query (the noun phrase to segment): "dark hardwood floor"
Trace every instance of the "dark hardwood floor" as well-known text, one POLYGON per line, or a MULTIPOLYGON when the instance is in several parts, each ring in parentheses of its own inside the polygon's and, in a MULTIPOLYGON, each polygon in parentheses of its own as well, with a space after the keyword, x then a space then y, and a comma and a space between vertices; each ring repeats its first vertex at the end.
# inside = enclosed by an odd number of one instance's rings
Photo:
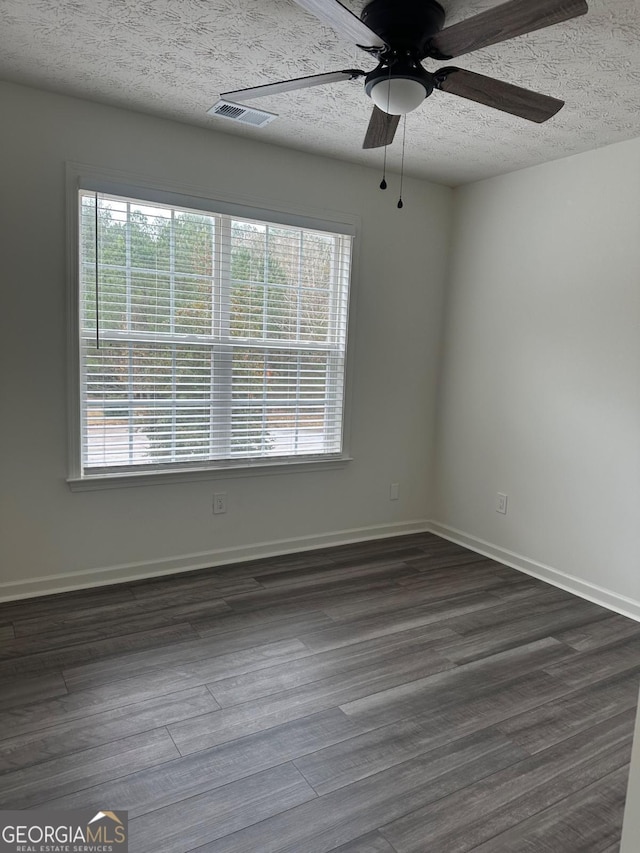
POLYGON ((640 673, 640 624, 426 533, 230 566, 212 570, 0 605, 0 808, 23 809, 38 806, 129 810, 131 853, 463 853, 611 853, 618 850, 640 673))

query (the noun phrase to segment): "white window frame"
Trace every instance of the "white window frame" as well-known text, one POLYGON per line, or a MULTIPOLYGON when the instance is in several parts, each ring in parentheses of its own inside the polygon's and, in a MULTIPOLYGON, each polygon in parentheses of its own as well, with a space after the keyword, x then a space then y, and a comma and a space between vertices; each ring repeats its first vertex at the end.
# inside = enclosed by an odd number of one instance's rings
POLYGON ((74 163, 66 163, 67 212, 68 338, 68 486, 74 491, 158 484, 197 480, 295 473, 342 468, 351 460, 349 445, 357 268, 357 237, 360 222, 356 216, 307 208, 278 208, 256 199, 229 198, 212 189, 171 184, 166 181, 74 163), (197 209, 213 213, 347 235, 353 238, 350 275, 342 425, 342 453, 329 456, 294 456, 250 460, 244 459, 218 461, 192 467, 184 466, 172 468, 153 467, 149 470, 119 473, 112 472, 83 474, 82 465, 80 317, 80 271, 78 195, 80 190, 124 196, 157 203, 197 209))

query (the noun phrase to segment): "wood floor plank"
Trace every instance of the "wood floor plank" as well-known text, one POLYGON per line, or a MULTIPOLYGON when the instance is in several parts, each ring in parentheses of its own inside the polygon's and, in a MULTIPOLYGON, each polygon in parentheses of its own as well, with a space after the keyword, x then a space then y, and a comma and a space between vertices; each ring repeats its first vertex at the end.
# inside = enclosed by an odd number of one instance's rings
POLYGON ((64 695, 0 712, 0 731, 3 739, 10 738, 89 717, 96 714, 175 693, 191 688, 202 686, 203 682, 188 676, 176 677, 174 673, 159 672, 146 679, 138 678, 122 680, 86 690, 64 695))
POLYGON ((393 579, 394 582, 400 583, 411 578, 419 578, 421 573, 399 560, 395 559, 382 562, 376 561, 372 563, 357 563, 346 566, 316 567, 300 570, 296 573, 286 572, 274 572, 260 576, 260 585, 267 589, 290 589, 302 587, 312 589, 316 586, 320 586, 339 577, 341 581, 348 579, 357 580, 366 584, 369 580, 380 576, 393 579))
POLYGON ((158 624, 170 624, 198 617, 206 618, 230 611, 230 607, 221 599, 212 599, 181 605, 170 602, 152 602, 132 600, 91 607, 86 609, 80 608, 64 613, 59 613, 46 617, 38 616, 13 622, 17 638, 43 634, 54 636, 94 627, 97 621, 101 625, 122 624, 127 620, 135 623, 139 619, 152 619, 152 612, 158 624))
POLYGON ((511 717, 497 726, 504 734, 532 754, 540 751, 572 735, 616 716, 622 712, 636 707, 640 672, 638 667, 632 674, 615 675, 594 685, 578 689, 533 709, 511 717))
POLYGON ((383 595, 392 591, 406 597, 407 593, 401 591, 396 583, 398 569, 391 569, 385 574, 380 574, 364 583, 359 579, 349 578, 342 580, 338 577, 319 584, 311 590, 296 586, 257 591, 240 595, 229 596, 225 599, 235 612, 246 612, 272 606, 289 605, 293 608, 308 609, 314 608, 321 609, 328 613, 328 605, 336 604, 345 600, 352 601, 383 595))
POLYGON ((305 610, 288 606, 283 607, 277 606, 241 613, 233 612, 192 620, 192 624, 200 637, 205 638, 221 634, 229 634, 233 632, 243 632, 248 636, 252 636, 251 632, 264 632, 275 640, 296 636, 334 625, 333 620, 321 610, 305 610))
POLYGON ((314 799, 317 796, 291 764, 284 764, 276 768, 253 775, 247 779, 215 789, 134 819, 129 822, 129 836, 135 853, 185 853, 196 848, 201 849, 215 839, 232 834, 314 799))
MULTIPOLYGON (((333 709, 278 726, 267 732, 261 732, 206 750, 202 750, 181 758, 176 751, 177 759, 106 781, 91 789, 92 801, 127 803, 130 817, 136 817, 188 799, 192 797, 272 768, 332 744, 340 743, 359 733, 361 728, 337 709, 333 709)), ((58 798, 52 790, 46 800, 47 808, 66 810, 81 808, 88 792, 82 791, 58 798)))
POLYGON ((12 624, 7 624, 3 625, 0 625, 0 643, 4 643, 14 639, 15 637, 15 630, 12 624))
POLYGON ((69 693, 55 698, 0 712, 0 730, 5 738, 82 718, 96 713, 202 686, 230 673, 245 673, 269 666, 276 660, 291 660, 300 655, 309 655, 309 650, 298 640, 288 640, 239 652, 207 658, 179 667, 158 668, 146 674, 100 684, 94 687, 69 693))
POLYGON ((378 825, 390 822, 406 813, 455 791, 520 759, 523 754, 505 740, 497 739, 493 733, 483 733, 468 739, 461 740, 430 754, 430 761, 426 762, 421 758, 405 762, 388 770, 278 815, 204 847, 201 853, 237 853, 241 851, 258 851, 267 853, 326 853, 376 829, 378 825))
MULTIPOLYGON (((128 618, 108 621, 95 620, 90 624, 58 629, 46 632, 17 635, 13 641, 4 644, 0 651, 0 660, 27 656, 47 650, 64 649, 78 645, 83 646, 92 641, 120 637, 133 629, 138 633, 176 625, 176 621, 168 610, 139 614, 132 619, 128 618)), ((182 625, 189 627, 185 621, 182 625)), ((192 628, 190 633, 194 633, 192 628)))
POLYGON ((561 659, 569 654, 568 648, 552 638, 546 638, 439 673, 370 694, 362 698, 340 704, 343 711, 375 727, 421 713, 430 705, 455 704, 471 693, 477 696, 495 691, 497 687, 526 672, 532 673, 548 665, 550 661, 561 659))
POLYGON ((369 833, 343 845, 334 849, 333 853, 395 853, 388 841, 381 836, 377 831, 373 833, 369 833))
POLYGON ((247 662, 249 670, 255 662, 255 668, 268 664, 268 660, 284 656, 294 658, 312 653, 300 640, 293 638, 277 639, 271 642, 275 632, 268 630, 245 633, 241 632, 203 639, 199 638, 170 646, 114 657, 109 660, 63 669, 65 679, 70 692, 86 689, 96 684, 101 685, 126 678, 139 677, 145 678, 159 671, 165 672, 180 666, 182 672, 200 678, 199 684, 214 680, 234 670, 238 673, 247 662))
POLYGON ((70 753, 118 740, 131 735, 166 726, 171 723, 206 714, 216 708, 217 704, 205 687, 170 694, 165 697, 158 697, 46 728, 0 741, 0 772, 16 769, 70 753))
POLYGON ((17 621, 39 616, 48 617, 54 614, 63 614, 78 607, 84 609, 95 606, 103 606, 109 603, 121 603, 133 600, 133 595, 126 585, 114 585, 91 589, 87 589, 4 602, 0 602, 0 619, 3 623, 17 621))
POLYGON ((579 791, 628 763, 631 749, 630 723, 632 715, 628 713, 561 742, 532 757, 528 757, 447 797, 409 814, 381 828, 382 835, 389 840, 398 853, 424 853, 425 837, 434 849, 456 853, 465 853, 569 796, 579 791))
POLYGON ((640 634, 627 638, 612 645, 588 651, 569 660, 559 662, 548 669, 549 673, 576 687, 588 685, 612 674, 636 669, 640 661, 640 634))
POLYGON ((338 546, 334 549, 326 549, 325 554, 328 560, 335 566, 351 565, 366 562, 370 564, 376 561, 384 562, 391 558, 404 562, 410 558, 422 556, 425 550, 418 545, 406 542, 402 543, 397 540, 379 540, 374 543, 358 543, 346 546, 338 546))
POLYGON ((432 599, 441 598, 450 596, 453 588, 461 593, 479 590, 489 590, 495 587, 503 587, 507 582, 490 569, 484 568, 483 564, 475 563, 470 566, 461 566, 453 579, 450 571, 417 573, 397 578, 398 585, 408 589, 414 594, 418 592, 428 592, 432 599))
MULTIPOLYGON (((428 533, 424 534, 417 534, 411 543, 414 547, 418 547, 425 555, 449 555, 458 556, 463 558, 471 553, 468 548, 434 534, 428 533)), ((411 537, 405 537, 408 544, 411 537)), ((477 554, 475 555, 484 558, 484 555, 477 554)))
POLYGON ((600 853, 619 838, 626 793, 628 770, 623 767, 576 793, 565 798, 560 802, 524 821, 516 827, 476 847, 473 853, 512 853, 516 849, 520 853, 600 853))
POLYGON ((150 603, 155 607, 159 603, 183 605, 207 599, 217 600, 222 599, 235 595, 247 594, 261 589, 261 585, 253 578, 231 578, 223 580, 211 577, 184 580, 177 589, 172 579, 164 579, 131 588, 134 598, 138 601, 150 603))
POLYGON ((296 761, 296 765, 314 788, 321 795, 375 774, 394 764, 416 755, 423 754, 498 723, 528 707, 537 707, 564 693, 567 688, 543 672, 516 677, 487 695, 479 696, 470 693, 462 700, 452 704, 440 701, 437 706, 431 702, 425 703, 421 713, 363 733, 336 747, 327 747, 296 761))
POLYGON ((182 640, 198 637, 190 623, 179 623, 145 631, 136 631, 134 626, 130 626, 131 633, 125 633, 105 639, 100 639, 57 648, 45 651, 16 656, 0 661, 0 678, 52 670, 60 670, 90 661, 94 661, 142 649, 157 649, 164 646, 169 646, 182 640))
POLYGON ((490 590, 485 590, 482 585, 469 589, 459 588, 453 579, 446 590, 441 590, 441 595, 434 595, 430 589, 410 590, 396 586, 394 589, 372 590, 365 596, 361 595, 324 603, 323 609, 333 620, 342 621, 383 614, 390 615, 399 611, 421 606, 434 608, 434 612, 440 610, 442 619, 451 618, 461 613, 470 612, 475 609, 485 609, 500 603, 498 599, 489 595, 490 590), (465 599, 468 603, 464 609, 457 610, 465 599))
POLYGON ((445 666, 445 660, 432 649, 435 643, 451 633, 447 629, 437 628, 429 631, 424 629, 418 637, 417 632, 397 634, 374 638, 342 648, 317 653, 266 668, 259 672, 255 671, 222 679, 210 684, 209 688, 222 708, 275 694, 342 673, 375 665, 379 669, 397 666, 403 656, 421 654, 425 662, 431 661, 438 666, 445 666))
POLYGON ((17 770, 6 772, 0 776, 0 804, 3 808, 24 809, 40 806, 54 798, 58 800, 75 793, 79 808, 87 799, 87 790, 110 783, 124 775, 133 774, 179 757, 179 753, 165 728, 158 728, 99 746, 73 752, 17 770))
POLYGON ((551 609, 548 613, 535 613, 521 616, 507 623, 495 624, 482 629, 467 633, 461 637, 455 634, 451 637, 437 643, 436 647, 441 654, 457 663, 466 663, 529 642, 553 635, 557 637, 557 633, 565 628, 571 628, 593 623, 593 613, 589 602, 584 602, 584 606, 577 602, 560 608, 551 609))
POLYGON ((443 553, 435 552, 427 553, 421 556, 410 558, 405 561, 407 565, 415 569, 420 572, 432 572, 439 571, 450 568, 458 568, 478 563, 482 563, 487 559, 483 556, 474 552, 464 551, 456 551, 448 551, 443 553))
POLYGON ((378 574, 384 574, 395 567, 398 576, 415 577, 419 572, 405 561, 393 548, 381 554, 367 555, 345 562, 335 562, 330 559, 312 566, 299 567, 294 570, 287 568, 280 571, 260 575, 260 583, 266 590, 274 587, 299 586, 301 583, 312 588, 327 581, 341 579, 374 577, 378 574))
POLYGON ((551 600, 562 600, 566 601, 575 600, 577 598, 566 591, 523 574, 517 581, 514 581, 503 587, 495 588, 492 594, 498 597, 504 602, 511 601, 516 601, 529 596, 533 591, 539 598, 544 596, 551 600))
POLYGON ((310 551, 244 561, 216 567, 212 572, 217 577, 222 579, 229 578, 238 578, 249 577, 258 579, 264 574, 269 574, 273 572, 295 572, 316 566, 324 568, 332 564, 326 555, 326 548, 315 551, 310 551))
POLYGON ((418 717, 397 722, 354 738, 337 749, 329 747, 294 762, 296 766, 318 794, 323 795, 340 788, 344 788, 362 779, 367 778, 408 760, 423 756, 428 763, 428 753, 454 740, 448 736, 438 737, 428 723, 418 717))
MULTIPOLYGON (((447 624, 455 633, 465 636, 473 636, 486 629, 508 627, 520 622, 524 619, 532 618, 547 622, 550 630, 557 634, 554 620, 556 612, 561 615, 573 610, 578 615, 595 621, 607 617, 607 611, 584 600, 567 600, 566 595, 550 598, 545 587, 539 586, 532 589, 528 589, 526 595, 520 596, 515 600, 497 600, 492 608, 479 609, 450 618, 447 624)), ((490 595, 495 595, 495 588, 490 595)))
POLYGON ((169 726, 169 730, 181 753, 186 754, 256 732, 272 728, 280 723, 304 717, 389 687, 406 683, 453 666, 435 657, 430 658, 421 651, 403 657, 391 666, 380 667, 376 664, 339 674, 256 700, 226 708, 169 726))
POLYGON ((49 672, 34 676, 27 676, 3 679, 0 695, 0 720, 3 712, 10 708, 22 706, 67 694, 67 686, 60 672, 49 672))
POLYGON ((608 614, 605 618, 576 628, 563 631, 556 631, 554 636, 577 650, 583 652, 594 651, 604 646, 610 645, 622 640, 638 635, 638 623, 626 617, 615 614, 608 614))
MULTIPOLYGON (((414 586, 450 580, 452 575, 451 569, 455 567, 455 576, 463 578, 476 577, 484 577, 492 579, 498 578, 502 579, 499 570, 499 564, 475 554, 466 558, 441 560, 430 562, 428 568, 425 567, 425 558, 408 560, 404 563, 407 567, 413 569, 414 573, 398 581, 401 586, 414 586)), ((519 579, 517 573, 513 579, 516 583, 519 579)))

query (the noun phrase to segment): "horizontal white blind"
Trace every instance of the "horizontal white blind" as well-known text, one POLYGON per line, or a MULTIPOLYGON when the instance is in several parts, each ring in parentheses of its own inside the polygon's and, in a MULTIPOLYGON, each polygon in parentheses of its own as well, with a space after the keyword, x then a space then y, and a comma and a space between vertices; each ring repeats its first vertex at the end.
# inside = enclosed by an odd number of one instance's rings
POLYGON ((177 467, 204 467, 300 457, 327 457, 341 454, 351 237, 82 190, 79 195, 80 223, 80 295, 82 465, 83 475, 177 467))

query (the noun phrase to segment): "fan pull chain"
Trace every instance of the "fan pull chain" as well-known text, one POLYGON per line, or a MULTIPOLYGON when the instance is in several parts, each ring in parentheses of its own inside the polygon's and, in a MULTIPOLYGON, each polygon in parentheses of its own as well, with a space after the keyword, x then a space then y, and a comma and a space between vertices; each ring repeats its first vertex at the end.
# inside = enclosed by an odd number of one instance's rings
MULTIPOLYGON (((386 174, 387 152, 388 145, 385 141, 384 151, 383 170, 383 177, 379 186, 381 190, 387 190, 386 174)), ((388 111, 390 103, 390 92, 391 70, 391 66, 389 66, 388 80, 387 101, 386 124, 388 129, 390 122, 390 115, 388 111)), ((388 134, 384 137, 388 139, 388 134)))
POLYGON ((400 192, 399 199, 397 205, 398 209, 402 209, 404 205, 402 198, 403 183, 404 169, 405 149, 406 133, 406 115, 405 113, 403 124, 403 135, 402 152, 401 163, 400 186, 400 192))
POLYGON ((381 190, 386 190, 387 186, 386 177, 386 173, 387 151, 387 145, 385 145, 384 148, 383 172, 383 177, 381 182, 379 186, 381 190))
POLYGON ((95 268, 95 301, 96 339, 96 349, 100 350, 99 323, 99 274, 98 251, 98 194, 96 191, 95 196, 95 217, 94 228, 95 232, 94 236, 95 268))

